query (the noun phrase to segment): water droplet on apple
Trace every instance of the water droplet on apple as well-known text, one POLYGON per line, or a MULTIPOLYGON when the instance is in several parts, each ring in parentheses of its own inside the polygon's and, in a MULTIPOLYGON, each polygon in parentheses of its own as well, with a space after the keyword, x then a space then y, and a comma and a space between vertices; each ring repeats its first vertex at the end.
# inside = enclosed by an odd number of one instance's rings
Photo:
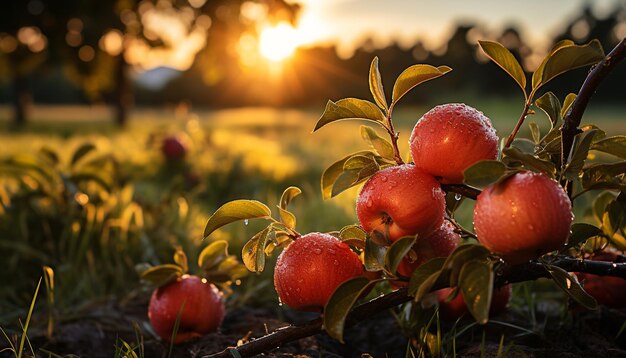
POLYGON ((392 188, 396 186, 397 184, 397 182, 395 181, 389 181, 389 185, 391 189, 392 188))
POLYGON ((334 262, 333 262, 335 266, 338 266, 339 264, 338 260, 334 260, 334 262))
POLYGON ((314 251, 313 252, 318 255, 322 253, 322 250, 320 248, 316 248, 312 250, 314 251))
POLYGON ((366 202, 366 207, 371 208, 373 206, 373 202, 371 198, 368 198, 366 202))
POLYGON ((336 254, 336 251, 333 249, 328 249, 328 252, 332 254, 332 255, 336 254))
POLYGON ((533 229, 534 231, 534 226, 531 224, 529 224, 528 227, 528 229, 532 231, 533 229))
POLYGON ((382 182, 385 182, 389 179, 385 176, 381 176, 381 178, 380 178, 382 182))

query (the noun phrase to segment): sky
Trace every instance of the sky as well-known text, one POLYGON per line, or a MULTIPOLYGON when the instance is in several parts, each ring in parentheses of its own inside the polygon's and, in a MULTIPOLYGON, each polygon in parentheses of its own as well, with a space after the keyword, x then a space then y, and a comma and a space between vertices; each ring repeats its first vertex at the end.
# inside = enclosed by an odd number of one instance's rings
POLYGON ((307 29, 315 38, 315 43, 325 42, 338 44, 340 53, 347 56, 353 51, 355 47, 369 37, 374 39, 376 45, 385 45, 396 39, 402 44, 411 45, 419 38, 431 49, 439 44, 450 35, 457 21, 474 22, 482 25, 487 31, 498 31, 511 24, 516 24, 521 29, 524 39, 535 46, 549 46, 549 39, 554 35, 570 20, 578 15, 582 6, 590 3, 595 13, 600 16, 609 12, 618 5, 626 8, 626 0, 517 0, 483 0, 479 1, 445 0, 293 0, 304 5, 301 27, 307 29))

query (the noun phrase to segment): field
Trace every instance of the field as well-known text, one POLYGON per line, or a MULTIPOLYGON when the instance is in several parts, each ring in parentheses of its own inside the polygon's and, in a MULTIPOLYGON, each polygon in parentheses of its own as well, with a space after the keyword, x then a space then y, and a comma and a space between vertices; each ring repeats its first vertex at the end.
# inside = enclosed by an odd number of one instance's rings
MULTIPOLYGON (((41 286, 29 335, 36 336, 50 334, 47 322, 68 322, 94 307, 95 302, 145 302, 149 289, 142 285, 133 268, 140 263, 158 264, 170 263, 174 247, 181 246, 190 258, 191 272, 198 269, 195 261, 199 251, 208 243, 203 240, 204 225, 215 209, 227 201, 240 198, 260 200, 275 209, 283 189, 291 185, 300 187, 304 194, 292 203, 300 233, 333 231, 356 222, 354 207, 356 187, 328 201, 322 201, 319 184, 322 171, 335 160, 366 147, 359 134, 360 123, 346 122, 311 133, 323 108, 307 109, 248 108, 216 110, 189 110, 185 107, 135 109, 127 129, 117 129, 109 120, 110 113, 107 107, 40 107, 33 108, 32 121, 25 130, 9 131, 10 108, 0 106, 0 203, 0 247, 4 267, 0 275, 0 325, 10 335, 20 331, 18 318, 23 323, 44 264, 54 270, 54 285, 41 286), (161 139, 169 135, 179 135, 191 148, 184 163, 167 163, 160 152, 161 139), (22 163, 21 171, 34 170, 23 164, 36 164, 42 168, 28 188, 19 185, 10 163, 22 163), (9 194, 22 191, 33 194, 21 202, 8 203, 9 194), (78 158, 75 151, 87 143, 95 146, 78 158), (58 161, 41 152, 57 154, 58 161)), ((276 306, 277 298, 271 283, 273 259, 264 273, 245 277, 229 298, 229 310, 245 306, 266 307, 276 306)), ((491 118, 501 138, 510 132, 521 111, 521 101, 492 99, 471 103, 491 118)), ((593 102, 582 121, 599 125, 610 134, 624 133, 625 106, 594 106, 593 102)), ((248 224, 232 224, 214 234, 210 240, 225 239, 229 241, 229 252, 239 257, 243 243, 258 231, 262 224, 252 221, 248 224)), ((398 108, 394 116, 403 153, 408 153, 407 139, 414 123, 430 106, 415 108, 398 108)), ((457 217, 465 227, 471 227, 471 202, 466 202, 457 217)), ((536 120, 545 131, 547 121, 542 113, 536 113, 536 120)))

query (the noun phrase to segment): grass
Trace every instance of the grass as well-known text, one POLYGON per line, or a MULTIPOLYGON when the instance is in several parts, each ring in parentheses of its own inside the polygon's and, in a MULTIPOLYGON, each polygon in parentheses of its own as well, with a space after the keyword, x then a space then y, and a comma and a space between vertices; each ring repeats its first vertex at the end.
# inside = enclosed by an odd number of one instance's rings
MULTIPOLYGON (((20 131, 8 131, 9 108, 0 106, 0 161, 17 156, 36 155, 42 147, 58 153, 59 163, 49 168, 60 180, 43 196, 22 197, 23 206, 18 208, 19 193, 36 193, 39 183, 8 177, 0 166, 0 246, 5 258, 0 291, 0 322, 11 322, 24 311, 43 265, 50 265, 55 278, 46 275, 47 290, 53 293, 46 305, 63 312, 79 307, 84 300, 141 291, 138 278, 133 272, 134 265, 144 261, 153 264, 169 263, 174 246, 181 245, 190 258, 192 272, 198 268, 193 265, 198 252, 207 244, 203 239, 203 229, 209 214, 226 201, 243 198, 260 200, 275 208, 283 189, 293 184, 304 190, 289 208, 298 215, 298 232, 331 231, 356 222, 354 204, 358 189, 354 188, 328 201, 322 200, 319 185, 322 171, 333 162, 350 153, 367 148, 359 134, 359 122, 340 122, 311 133, 322 107, 313 110, 257 108, 248 108, 186 113, 173 109, 138 109, 133 112, 128 128, 121 130, 113 126, 109 109, 104 107, 34 107, 32 124, 20 131), (159 150, 159 139, 168 134, 179 134, 189 142, 190 149, 186 164, 169 164, 164 161, 159 150), (98 176, 109 172, 113 179, 110 191, 103 190, 93 183, 76 185, 67 180, 82 164, 98 176), (92 143, 96 149, 75 166, 70 165, 75 151, 85 143, 92 143), (114 158, 111 168, 87 165, 102 155, 114 158), (76 201, 85 200, 80 194, 87 194, 89 202, 77 206, 76 201), (38 218, 35 225, 29 219, 38 218)), ((230 301, 232 305, 257 304, 276 305, 277 299, 270 280, 274 260, 270 259, 264 273, 247 278, 246 286, 236 290, 230 301)), ((469 99, 467 103, 481 109, 493 122, 501 138, 507 136, 521 112, 521 100, 469 99)), ((592 104, 584 119, 584 123, 595 123, 612 135, 622 131, 626 107, 599 107, 592 104)), ((248 226, 238 222, 219 230, 208 240, 227 239, 230 243, 230 251, 238 256, 244 242, 261 229, 262 223, 252 220, 248 226)), ((400 150, 405 155, 408 151, 408 137, 415 122, 429 107, 397 107, 394 119, 400 134, 400 150)), ((466 227, 471 228, 473 202, 465 199, 455 218, 466 227)), ((533 118, 545 129, 547 122, 540 113, 533 118)), ((527 314, 533 327, 539 326, 531 309, 527 314)), ((129 347, 122 341, 120 351, 128 351, 129 347)), ((19 333, 21 327, 10 328, 19 333)))

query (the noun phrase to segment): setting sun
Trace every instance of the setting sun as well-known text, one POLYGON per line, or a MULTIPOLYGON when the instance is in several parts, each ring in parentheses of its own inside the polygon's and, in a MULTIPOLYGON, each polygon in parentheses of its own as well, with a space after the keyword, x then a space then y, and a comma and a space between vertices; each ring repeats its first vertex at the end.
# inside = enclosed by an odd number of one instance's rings
POLYGON ((299 40, 297 32, 293 27, 285 23, 281 23, 273 27, 268 27, 261 31, 259 42, 259 48, 261 55, 269 60, 279 62, 291 56, 299 44, 299 40))

